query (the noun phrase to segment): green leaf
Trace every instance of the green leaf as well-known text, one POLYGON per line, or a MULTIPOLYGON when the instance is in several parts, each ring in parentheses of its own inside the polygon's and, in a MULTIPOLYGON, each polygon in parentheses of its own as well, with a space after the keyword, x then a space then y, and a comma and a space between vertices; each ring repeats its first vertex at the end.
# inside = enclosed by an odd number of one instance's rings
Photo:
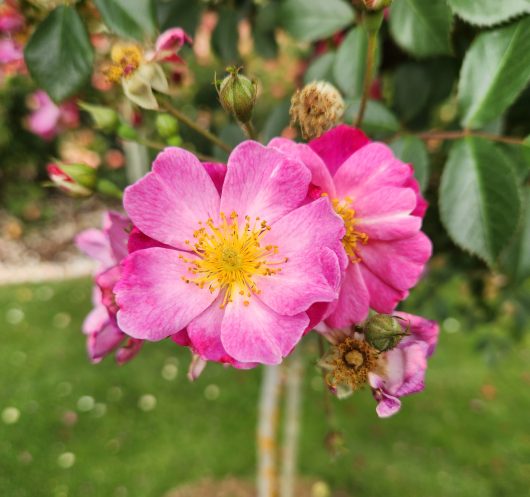
POLYGON ((423 111, 427 105, 431 91, 431 83, 428 72, 422 63, 409 62, 399 66, 394 75, 394 108, 402 120, 406 122, 410 121, 423 111))
POLYGON ((392 36, 398 45, 415 56, 422 57, 450 54, 452 50, 450 40, 452 24, 452 14, 445 0, 397 0, 392 6, 390 16, 390 29, 392 36))
POLYGON ((289 120, 290 98, 287 98, 274 107, 274 108, 270 113, 264 126, 262 133, 262 138, 264 143, 268 143, 273 138, 281 135, 281 132, 289 125, 289 120))
MULTIPOLYGON (((334 78, 338 86, 347 97, 360 98, 362 94, 366 61, 366 57, 368 38, 366 31, 363 27, 355 27, 350 31, 341 44, 338 50, 333 69, 334 78)), ((377 64, 374 64, 374 73, 376 70, 377 64)))
POLYGON ((509 243, 517 228, 521 206, 520 197, 515 174, 505 156, 497 147, 487 140, 470 137, 455 143, 452 147, 442 178, 440 190, 440 209, 442 221, 454 242, 462 248, 480 257, 490 265, 494 265, 500 253, 509 243))
POLYGON ((38 85, 46 91, 54 101, 61 101, 75 94, 89 79, 92 73, 93 51, 85 26, 74 8, 65 6, 60 6, 50 13, 46 19, 38 26, 25 48, 25 60, 31 75, 38 85))
POLYGON ((179 26, 183 28, 187 33, 193 36, 197 28, 203 8, 202 2, 191 2, 188 0, 157 0, 156 7, 158 21, 162 30, 168 29, 172 27, 179 26))
MULTIPOLYGON (((361 128, 366 132, 376 138, 388 136, 395 133, 399 130, 400 126, 398 121, 394 114, 381 103, 373 100, 368 100, 361 128)), ((356 118, 360 105, 360 99, 356 99, 347 106, 344 117, 345 122, 352 122, 356 118)))
POLYGON ((275 3, 268 3, 258 9, 255 19, 253 29, 254 47, 258 54, 265 58, 271 59, 277 57, 278 53, 278 44, 276 40, 276 27, 278 23, 279 5, 275 3))
POLYGON ((524 89, 530 79, 530 16, 516 23, 507 27, 483 33, 477 37, 465 57, 459 81, 459 103, 462 114, 462 125, 471 128, 479 128, 502 114, 524 89))
POLYGON ((390 145, 396 156, 404 162, 410 164, 414 167, 414 174, 420 185, 422 191, 426 188, 429 178, 429 171, 430 167, 429 160, 429 156, 424 142, 416 136, 410 135, 405 135, 392 142, 390 145))
POLYGON ((156 33, 157 29, 156 11, 152 0, 94 0, 96 5, 102 16, 105 23, 114 33, 126 38, 133 38, 142 41, 147 38, 153 37, 156 33))
POLYGON ((236 10, 229 8, 221 8, 219 14, 219 19, 212 36, 212 45, 215 51, 221 58, 224 63, 231 64, 237 63, 239 58, 238 43, 239 39, 238 28, 238 15, 236 10))
POLYGON ((530 1, 528 0, 490 0, 447 0, 449 5, 454 13, 469 23, 482 26, 490 26, 504 22, 518 15, 525 13, 530 13, 530 1))
POLYGON ((300 40, 307 41, 313 41, 327 37, 344 28, 354 22, 354 12, 351 6, 342 0, 285 0, 282 5, 280 17, 283 27, 294 37, 300 40))
POLYGON ((304 83, 307 84, 311 82, 324 80, 332 83, 334 82, 333 73, 333 68, 336 57, 336 52, 330 51, 325 53, 314 60, 309 66, 304 75, 304 83))

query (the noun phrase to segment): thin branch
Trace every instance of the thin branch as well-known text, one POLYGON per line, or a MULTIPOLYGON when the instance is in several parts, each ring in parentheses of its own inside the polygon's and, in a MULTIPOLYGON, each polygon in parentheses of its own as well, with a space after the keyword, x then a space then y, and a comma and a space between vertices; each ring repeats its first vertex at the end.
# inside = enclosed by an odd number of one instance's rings
POLYGON ((208 130, 200 126, 190 118, 167 102, 163 101, 161 106, 164 110, 168 112, 184 124, 203 136, 217 146, 229 154, 231 152, 232 148, 208 130))
POLYGON ((367 102, 369 97, 372 81, 377 45, 377 31, 370 31, 368 34, 368 39, 366 57, 366 62, 364 78, 363 91, 359 109, 354 126, 359 128, 362 123, 366 109, 367 102))
POLYGON ((430 131, 416 134, 417 137, 425 141, 432 140, 456 140, 468 137, 477 137, 496 142, 517 145, 523 145, 525 141, 525 138, 512 137, 497 135, 485 132, 466 130, 462 130, 458 131, 430 131))
POLYGON ((242 123, 242 126, 248 138, 252 140, 256 140, 257 138, 257 134, 255 129, 251 121, 246 122, 248 123, 242 123))

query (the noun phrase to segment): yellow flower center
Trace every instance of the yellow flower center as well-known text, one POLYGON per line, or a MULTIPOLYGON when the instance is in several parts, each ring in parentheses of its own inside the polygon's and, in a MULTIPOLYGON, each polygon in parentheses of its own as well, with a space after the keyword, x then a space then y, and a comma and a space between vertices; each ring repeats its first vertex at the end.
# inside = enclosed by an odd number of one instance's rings
POLYGON ((271 229, 267 222, 258 217, 253 221, 246 215, 243 223, 239 222, 237 213, 233 212, 229 217, 222 213, 220 223, 217 227, 211 218, 204 223, 199 221, 199 228, 193 233, 194 241, 184 241, 199 258, 179 257, 186 263, 190 264, 188 269, 195 276, 191 277, 183 276, 182 279, 189 284, 194 284, 201 288, 207 288, 212 293, 217 290, 225 291, 221 308, 233 301, 234 295, 238 294, 245 298, 244 305, 249 305, 249 299, 252 295, 261 293, 253 279, 257 276, 271 276, 281 271, 281 265, 289 260, 286 258, 279 258, 277 245, 262 245, 263 237, 271 229))
POLYGON ((106 74, 109 80, 115 83, 120 81, 123 78, 130 77, 139 67, 143 60, 143 54, 141 49, 137 45, 130 43, 119 43, 114 45, 111 51, 111 58, 112 62, 106 70, 106 74))
POLYGON ((351 198, 347 197, 343 199, 333 199, 332 204, 335 211, 343 220, 345 226, 346 232, 342 240, 343 245, 349 258, 352 263, 360 262, 361 258, 358 252, 358 244, 361 243, 365 245, 368 241, 368 234, 356 230, 357 219, 356 221, 355 210, 351 207, 352 203, 351 198))

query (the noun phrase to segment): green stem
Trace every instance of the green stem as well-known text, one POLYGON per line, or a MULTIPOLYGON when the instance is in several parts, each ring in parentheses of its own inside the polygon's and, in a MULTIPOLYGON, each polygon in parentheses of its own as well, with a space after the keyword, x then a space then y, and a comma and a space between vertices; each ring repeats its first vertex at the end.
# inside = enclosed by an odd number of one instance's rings
POLYGON ((372 82, 372 76, 374 67, 377 44, 377 30, 375 31, 370 30, 368 33, 368 38, 364 79, 363 90, 361 101, 358 113, 354 126, 359 127, 361 126, 364 116, 372 82))
POLYGON ((203 136, 217 146, 227 153, 231 152, 232 148, 216 136, 209 131, 203 128, 179 110, 175 108, 167 102, 162 102, 162 108, 171 114, 180 121, 184 124, 203 136))
POLYGON ((244 130, 248 137, 249 138, 253 140, 257 140, 257 134, 255 129, 251 121, 246 122, 248 123, 241 123, 244 130))

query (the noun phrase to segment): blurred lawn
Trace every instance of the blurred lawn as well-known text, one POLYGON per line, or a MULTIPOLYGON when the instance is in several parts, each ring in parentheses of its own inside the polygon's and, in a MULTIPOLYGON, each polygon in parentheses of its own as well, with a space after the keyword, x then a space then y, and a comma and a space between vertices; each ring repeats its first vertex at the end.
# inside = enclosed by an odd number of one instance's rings
MULTIPOLYGON (((190 354, 170 343, 148 344, 135 361, 120 369, 109 359, 94 367, 87 362, 80 325, 90 303, 90 284, 88 280, 52 284, 0 288, 0 381, 0 497, 160 497, 172 487, 208 476, 219 479, 228 475, 252 477, 255 462, 254 451, 255 410, 260 371, 238 372, 212 364, 194 385, 184 378, 190 354), (15 423, 16 413, 6 408, 16 407, 21 415, 15 423)), ((357 497, 438 497, 527 496, 530 488, 530 350, 520 348, 491 370, 473 349, 470 337, 462 333, 442 334, 440 346, 430 365, 426 394, 406 398, 401 413, 389 420, 378 420, 368 390, 344 402, 334 401, 340 425, 344 431, 348 452, 333 463, 322 444, 327 428, 323 418, 322 395, 316 369, 308 367, 303 426, 301 473, 325 480, 334 489, 342 489, 357 497)), ((307 346, 311 350, 314 345, 309 337, 307 346)))

